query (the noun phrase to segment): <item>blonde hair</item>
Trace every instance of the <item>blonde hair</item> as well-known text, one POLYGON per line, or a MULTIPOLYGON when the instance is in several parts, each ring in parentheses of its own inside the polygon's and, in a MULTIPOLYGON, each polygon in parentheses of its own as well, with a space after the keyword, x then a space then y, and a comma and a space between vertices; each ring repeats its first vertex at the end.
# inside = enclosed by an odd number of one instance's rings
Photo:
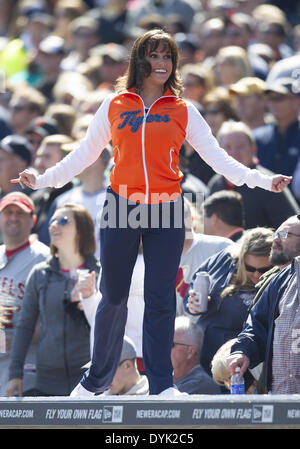
POLYGON ((221 141, 224 136, 228 134, 235 133, 240 133, 245 135, 249 139, 251 146, 255 146, 255 140, 252 131, 249 126, 245 123, 240 121, 236 121, 230 120, 229 121, 223 122, 217 134, 217 139, 222 146, 221 141))
POLYGON ((215 84, 214 75, 212 69, 209 67, 204 66, 204 65, 199 63, 195 64, 191 63, 188 63, 183 66, 180 71, 182 76, 189 75, 191 75, 195 77, 199 80, 199 84, 201 84, 209 91, 213 88, 215 84))
POLYGON ((37 111, 42 116, 46 108, 47 102, 46 98, 40 91, 33 87, 26 84, 21 84, 14 88, 12 99, 13 100, 17 98, 22 98, 26 100, 30 109, 37 111))
POLYGON ((253 288, 253 284, 248 280, 244 259, 246 254, 250 254, 254 256, 267 257, 270 255, 273 230, 262 227, 258 227, 252 229, 246 230, 241 238, 236 245, 232 245, 228 249, 231 255, 236 261, 236 269, 229 285, 222 291, 221 296, 223 298, 228 295, 238 291, 242 288, 251 289, 253 288))
POLYGON ((225 343, 218 349, 213 358, 211 364, 211 371, 213 379, 218 385, 222 386, 226 385, 226 388, 229 388, 229 383, 230 373, 227 367, 226 359, 230 356, 231 350, 232 345, 238 340, 236 338, 230 340, 225 343))
POLYGON ((247 53, 243 48, 238 46, 233 45, 231 46, 222 47, 218 52, 216 58, 217 63, 227 63, 231 65, 236 68, 238 79, 245 77, 249 77, 253 76, 253 71, 250 64, 247 53))

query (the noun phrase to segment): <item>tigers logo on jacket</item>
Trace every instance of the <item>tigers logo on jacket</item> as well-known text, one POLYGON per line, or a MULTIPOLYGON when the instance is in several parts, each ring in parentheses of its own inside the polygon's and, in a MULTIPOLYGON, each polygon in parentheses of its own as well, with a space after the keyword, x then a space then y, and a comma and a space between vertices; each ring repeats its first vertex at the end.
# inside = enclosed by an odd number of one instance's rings
POLYGON ((186 103, 181 99, 173 95, 169 89, 164 95, 154 102, 146 114, 145 108, 141 98, 132 90, 118 95, 111 100, 108 116, 112 129, 114 158, 115 166, 110 177, 112 189, 123 197, 119 188, 126 185, 127 197, 134 201, 138 200, 142 203, 155 203, 160 202, 159 195, 167 194, 173 200, 181 194, 180 182, 183 176, 178 167, 179 157, 179 152, 185 138, 185 131, 188 117, 186 103))

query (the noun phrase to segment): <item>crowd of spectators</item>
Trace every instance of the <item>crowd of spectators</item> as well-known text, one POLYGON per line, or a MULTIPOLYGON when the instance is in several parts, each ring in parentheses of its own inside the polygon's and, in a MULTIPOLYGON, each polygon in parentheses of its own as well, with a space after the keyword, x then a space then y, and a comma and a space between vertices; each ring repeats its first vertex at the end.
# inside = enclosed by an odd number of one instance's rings
MULTIPOLYGON (((176 283, 177 315, 172 356, 174 383, 180 391, 190 393, 219 394, 228 392, 229 372, 224 361, 233 346, 239 348, 236 338, 242 330, 253 301, 259 303, 266 295, 255 296, 260 288, 267 289, 270 279, 300 255, 299 232, 286 231, 297 226, 300 206, 300 5, 294 1, 229 0, 0 0, 0 319, 0 394, 68 395, 77 383, 90 356, 94 313, 101 298, 87 289, 72 301, 72 270, 83 266, 91 271, 84 281, 96 283, 99 270, 99 225, 114 156, 112 145, 107 146, 97 161, 69 183, 57 189, 50 188, 34 191, 9 182, 28 166, 41 173, 61 160, 83 139, 93 116, 107 95, 113 91, 117 79, 127 70, 129 50, 137 36, 152 28, 163 28, 174 36, 180 51, 180 72, 184 88, 183 97, 193 103, 204 117, 221 146, 234 158, 245 165, 267 174, 280 173, 293 176, 292 184, 280 194, 245 186, 235 186, 207 165, 186 141, 181 149, 182 190, 192 201, 185 201, 185 219, 186 237, 176 283), (80 222, 77 208, 91 226, 86 240, 95 239, 87 254, 55 236, 55 228, 63 228, 69 221, 80 222), (210 273, 212 279, 208 312, 199 317, 193 308, 193 294, 189 295, 194 275, 199 268, 210 273), (53 336, 63 328, 70 341, 76 339, 81 357, 72 355, 75 345, 56 342, 60 349, 56 355, 51 334, 51 312, 62 325, 54 327, 53 336), (44 293, 41 283, 48 270, 53 279, 44 293), (41 363, 40 351, 51 352, 51 363, 41 363), (285 256, 284 263, 273 255, 281 249, 285 256), (195 199, 200 193, 204 201, 201 207, 195 199), (45 304, 50 299, 52 289, 54 305, 45 304), (296 239, 287 252, 289 238, 296 239), (273 274, 263 283, 269 268, 273 274), (60 378, 60 388, 54 381, 60 378), (72 307, 66 304, 68 297, 72 307)), ((120 366, 108 394, 148 394, 148 385, 142 354, 143 286, 144 264, 141 244, 129 294, 127 326, 120 366)), ((247 370, 256 387, 261 373, 247 370)), ((261 346, 259 356, 252 350, 256 364, 265 360, 261 346)), ((84 242, 81 228, 76 227, 72 235, 77 233, 84 242)))

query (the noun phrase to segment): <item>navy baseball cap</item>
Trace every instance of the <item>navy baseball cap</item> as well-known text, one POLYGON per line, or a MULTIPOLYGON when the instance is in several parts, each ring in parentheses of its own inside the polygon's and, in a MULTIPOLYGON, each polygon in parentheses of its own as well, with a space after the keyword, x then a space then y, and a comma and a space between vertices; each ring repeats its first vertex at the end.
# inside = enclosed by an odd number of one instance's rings
POLYGON ((33 120, 30 124, 28 129, 26 130, 26 134, 36 133, 43 137, 45 137, 49 135, 58 134, 60 133, 58 127, 57 121, 53 118, 51 117, 41 116, 34 119, 33 120))
POLYGON ((32 147, 28 139, 24 137, 17 135, 9 135, 5 137, 0 141, 0 147, 7 152, 18 156, 25 161, 30 165, 32 160, 32 147))

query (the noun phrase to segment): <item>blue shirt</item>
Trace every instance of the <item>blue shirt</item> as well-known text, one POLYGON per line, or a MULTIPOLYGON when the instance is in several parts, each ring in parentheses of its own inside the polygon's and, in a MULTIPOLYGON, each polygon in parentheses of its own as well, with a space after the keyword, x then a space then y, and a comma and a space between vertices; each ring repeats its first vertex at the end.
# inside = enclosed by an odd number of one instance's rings
POLYGON ((261 165, 275 173, 281 173, 290 176, 294 173, 300 154, 300 131, 298 121, 293 122, 282 135, 279 131, 277 125, 273 124, 268 124, 253 130, 253 132, 257 147, 257 156, 261 165))

